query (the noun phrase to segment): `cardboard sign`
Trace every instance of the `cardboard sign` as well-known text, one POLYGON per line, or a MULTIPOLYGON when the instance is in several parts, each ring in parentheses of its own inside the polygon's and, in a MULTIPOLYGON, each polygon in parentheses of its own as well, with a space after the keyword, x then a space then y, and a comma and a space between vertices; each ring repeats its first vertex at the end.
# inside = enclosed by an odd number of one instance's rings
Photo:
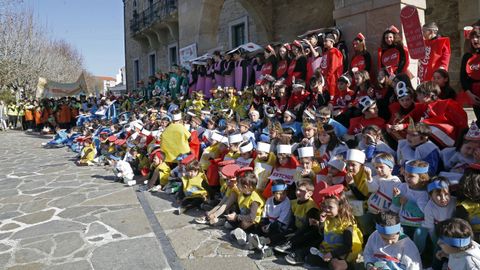
POLYGON ((414 6, 409 5, 402 8, 400 15, 401 22, 403 27, 411 59, 423 59, 425 55, 425 46, 418 11, 414 6))

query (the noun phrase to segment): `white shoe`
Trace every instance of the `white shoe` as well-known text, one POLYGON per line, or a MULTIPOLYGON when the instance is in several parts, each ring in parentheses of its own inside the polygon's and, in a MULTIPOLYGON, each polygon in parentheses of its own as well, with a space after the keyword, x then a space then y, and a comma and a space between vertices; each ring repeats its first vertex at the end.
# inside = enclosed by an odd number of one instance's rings
POLYGON ((127 181, 127 183, 128 186, 132 186, 136 185, 136 181, 134 180, 131 180, 127 181))
POLYGON ((240 246, 242 246, 246 245, 247 241, 247 237, 246 233, 243 229, 239 228, 237 228, 230 233, 230 234, 237 242, 240 246))
POLYGON ((145 180, 144 183, 146 186, 148 184, 148 180, 145 180))

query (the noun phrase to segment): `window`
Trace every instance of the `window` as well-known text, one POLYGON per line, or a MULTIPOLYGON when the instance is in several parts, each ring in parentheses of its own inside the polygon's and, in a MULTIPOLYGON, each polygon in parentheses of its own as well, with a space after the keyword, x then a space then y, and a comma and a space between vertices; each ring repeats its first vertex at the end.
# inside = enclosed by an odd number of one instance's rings
POLYGON ((229 25, 229 35, 230 37, 229 42, 230 48, 234 48, 246 43, 249 42, 248 37, 248 17, 246 16, 239 19, 230 22, 229 25))
POLYGON ((136 8, 137 6, 137 1, 135 0, 133 2, 133 7, 136 8))
POLYGON ((168 50, 169 67, 175 64, 178 64, 178 56, 177 45, 175 44, 171 44, 173 45, 169 45, 168 50))
POLYGON ((136 84, 140 81, 139 64, 139 60, 137 59, 138 60, 134 60, 134 73, 135 85, 138 85, 136 84))
POLYGON ((150 76, 154 76, 156 72, 156 61, 155 57, 156 57, 155 53, 151 53, 149 56, 149 74, 150 76))

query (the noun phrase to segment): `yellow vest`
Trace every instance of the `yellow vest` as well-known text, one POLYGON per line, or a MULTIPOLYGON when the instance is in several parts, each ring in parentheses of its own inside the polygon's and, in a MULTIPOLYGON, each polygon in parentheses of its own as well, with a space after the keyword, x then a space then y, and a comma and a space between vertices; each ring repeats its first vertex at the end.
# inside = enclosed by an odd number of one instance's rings
POLYGON ((164 130, 161 136, 161 148, 165 155, 165 162, 174 162, 180 154, 185 154, 190 152, 190 148, 188 139, 190 138, 190 133, 185 127, 185 126, 179 123, 172 123, 164 130))
POLYGON ((201 167, 203 171, 207 171, 207 170, 211 163, 210 162, 210 158, 216 158, 218 157, 220 153, 219 148, 220 143, 217 143, 215 144, 205 148, 200 158, 200 160, 199 162, 201 167))
POLYGON ((90 144, 90 145, 83 148, 81 152, 81 157, 80 162, 84 162, 93 161, 96 155, 96 151, 95 147, 93 143, 90 144))
POLYGON ((475 233, 479 233, 480 231, 480 203, 469 201, 471 200, 467 200, 460 203, 460 206, 462 206, 465 208, 469 215, 469 223, 471 224, 472 228, 475 233))
POLYGON ((360 172, 353 177, 354 179, 354 183, 357 188, 363 195, 368 197, 368 189, 367 180, 366 182, 367 176, 365 171, 362 167, 360 171, 360 172))
POLYGON ((157 166, 156 169, 158 170, 160 185, 164 186, 169 183, 168 182, 170 174, 171 169, 170 168, 165 162, 163 162, 157 166))
POLYGON ((295 225, 297 229, 303 228, 304 226, 308 224, 308 221, 306 215, 309 210, 313 208, 317 208, 317 206, 314 201, 310 199, 306 202, 299 204, 297 199, 293 200, 291 200, 291 206, 292 212, 295 218, 295 225))
POLYGON ((275 153, 271 152, 268 154, 268 158, 266 162, 262 161, 257 157, 254 161, 254 173, 257 177, 258 179, 257 186, 257 190, 261 191, 262 193, 269 181, 268 177, 269 178, 272 172, 273 168, 276 163, 276 158, 275 153))
POLYGON ((264 202, 263 198, 255 191, 253 191, 250 195, 246 196, 242 193, 239 194, 237 201, 238 205, 240 209, 240 214, 245 215, 249 214, 251 206, 253 202, 257 202, 259 206, 258 206, 254 223, 259 223, 261 219, 263 210, 264 202))
POLYGON ((206 197, 207 195, 207 191, 203 188, 202 184, 205 179, 204 174, 199 172, 196 176, 190 179, 186 178, 187 177, 182 177, 183 190, 185 194, 186 198, 191 198, 206 197))
POLYGON ((330 218, 325 221, 324 228, 324 238, 321 244, 321 251, 324 253, 328 253, 342 245, 343 245, 343 233, 347 228, 351 226, 353 227, 352 238, 352 250, 347 256, 346 260, 349 262, 353 262, 357 259, 358 254, 362 252, 362 248, 363 236, 361 232, 358 228, 356 224, 343 223, 337 218, 330 218))

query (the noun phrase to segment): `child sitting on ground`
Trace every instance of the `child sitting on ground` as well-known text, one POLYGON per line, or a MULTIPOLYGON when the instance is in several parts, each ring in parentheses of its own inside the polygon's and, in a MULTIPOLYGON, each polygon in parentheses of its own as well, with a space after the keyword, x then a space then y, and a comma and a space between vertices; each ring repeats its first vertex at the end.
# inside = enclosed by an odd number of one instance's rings
POLYGON ((448 269, 463 270, 476 269, 480 269, 480 247, 478 243, 473 240, 473 232, 472 228, 468 222, 462 219, 456 218, 452 218, 438 224, 438 229, 437 231, 440 239, 439 244, 442 250, 437 253, 437 258, 448 258, 448 269))
POLYGON ((156 192, 164 188, 168 183, 168 179, 171 170, 169 166, 164 162, 164 155, 159 148, 151 152, 151 156, 152 162, 151 167, 150 178, 147 177, 147 190, 151 192, 156 192))
POLYGON ((258 228, 256 234, 249 234, 248 239, 248 243, 254 248, 260 250, 260 258, 263 259, 273 255, 273 251, 271 247, 276 245, 284 241, 289 227, 292 213, 291 212, 290 200, 288 200, 286 192, 287 187, 288 186, 281 182, 277 182, 273 184, 272 189, 273 196, 267 199, 262 217, 262 221, 260 224, 260 228, 258 228))
POLYGON ((207 197, 207 191, 208 185, 206 181, 205 176, 201 171, 200 166, 198 161, 192 161, 186 165, 185 169, 186 171, 186 175, 180 179, 182 179, 182 187, 177 194, 177 200, 180 205, 177 211, 178 214, 182 214, 189 209, 196 207, 200 207, 200 205, 206 201, 207 197))
POLYGON ((376 231, 370 235, 363 252, 365 268, 368 270, 389 269, 401 269, 418 270, 422 269, 420 254, 417 248, 410 238, 402 232, 399 216, 395 213, 391 211, 385 211, 377 215, 375 219, 376 225, 376 231))

